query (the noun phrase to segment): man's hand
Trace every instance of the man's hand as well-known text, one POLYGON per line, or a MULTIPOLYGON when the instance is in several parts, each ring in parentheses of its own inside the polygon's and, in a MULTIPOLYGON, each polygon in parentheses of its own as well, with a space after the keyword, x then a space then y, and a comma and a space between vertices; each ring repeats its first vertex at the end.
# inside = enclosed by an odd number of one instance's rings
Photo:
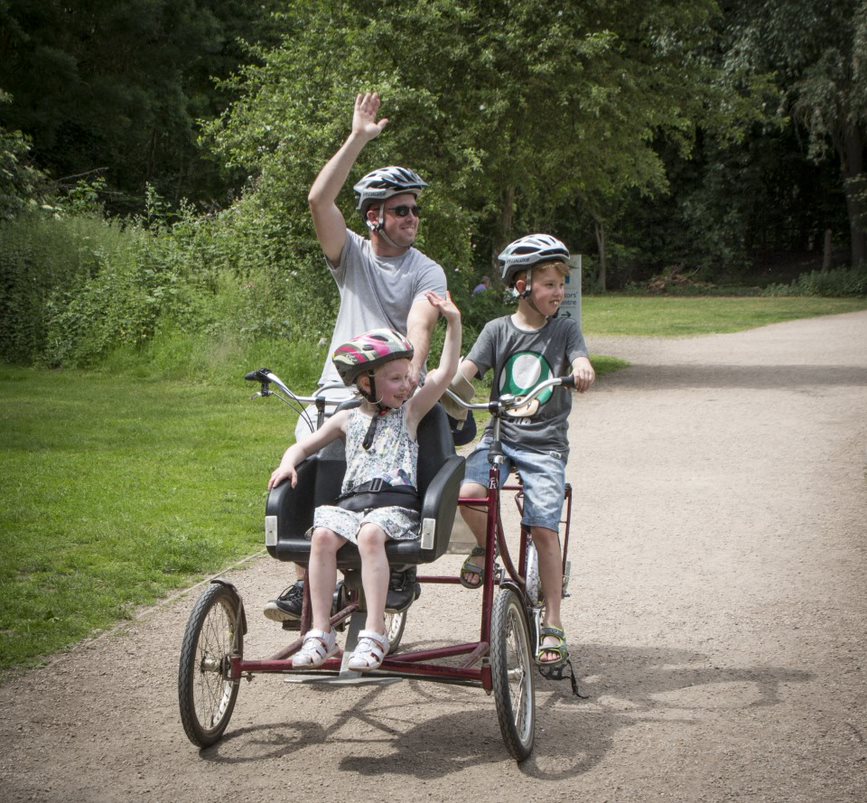
POLYGON ((380 96, 376 93, 357 94, 354 110, 352 128, 352 133, 366 141, 370 141, 379 135, 388 123, 388 118, 383 118, 377 122, 376 117, 381 104, 380 96))

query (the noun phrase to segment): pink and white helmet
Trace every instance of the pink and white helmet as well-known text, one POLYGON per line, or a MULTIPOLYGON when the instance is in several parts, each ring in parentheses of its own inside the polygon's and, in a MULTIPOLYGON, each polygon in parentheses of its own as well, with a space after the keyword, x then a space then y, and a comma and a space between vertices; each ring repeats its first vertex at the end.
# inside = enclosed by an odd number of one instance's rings
POLYGON ((405 336, 391 329, 383 328, 366 332, 346 342, 337 348, 332 356, 332 360, 341 378, 346 385, 352 385, 362 373, 371 373, 383 364, 398 359, 412 359, 414 352, 413 346, 405 336))

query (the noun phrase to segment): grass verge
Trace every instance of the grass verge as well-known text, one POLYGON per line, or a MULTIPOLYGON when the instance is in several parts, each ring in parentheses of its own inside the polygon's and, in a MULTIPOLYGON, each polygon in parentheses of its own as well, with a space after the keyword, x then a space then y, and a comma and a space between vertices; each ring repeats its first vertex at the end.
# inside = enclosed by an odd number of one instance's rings
POLYGON ((582 319, 584 330, 591 344, 594 335, 610 335, 671 337, 734 332, 774 323, 798 319, 867 309, 867 298, 773 297, 668 297, 613 295, 587 296, 582 299, 582 319))
POLYGON ((0 545, 4 557, 0 569, 0 669, 28 664, 130 616, 137 606, 151 602, 260 548, 265 482, 291 432, 292 420, 280 404, 248 401, 251 389, 240 381, 236 387, 193 386, 177 381, 125 381, 101 374, 0 368, 0 470, 5 479, 0 488, 0 545))

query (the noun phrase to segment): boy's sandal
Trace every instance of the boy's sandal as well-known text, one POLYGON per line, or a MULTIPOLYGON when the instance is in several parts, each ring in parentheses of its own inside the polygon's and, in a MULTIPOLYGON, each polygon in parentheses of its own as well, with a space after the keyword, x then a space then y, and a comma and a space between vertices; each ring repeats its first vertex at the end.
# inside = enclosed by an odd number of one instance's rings
POLYGON ((535 661, 538 666, 551 669, 561 667, 568 661, 569 657, 568 647, 566 643, 564 630, 562 628, 550 627, 544 627, 540 628, 539 646, 535 657, 535 661), (543 642, 546 637, 551 637, 557 639, 558 643, 554 645, 545 645, 543 642), (556 653, 558 657, 552 660, 542 660, 547 653, 556 653))
POLYGON ((381 665, 385 656, 388 652, 390 646, 387 636, 368 630, 361 630, 355 650, 349 660, 348 665, 350 670, 362 672, 369 671, 376 669, 381 665))
POLYGON ((301 649, 292 657, 292 666, 296 668, 303 667, 309 667, 313 668, 321 666, 328 658, 336 654, 339 648, 336 643, 336 634, 334 630, 327 633, 317 629, 311 629, 305 634, 301 649))
POLYGON ((473 562, 473 559, 485 556, 485 548, 476 545, 472 550, 463 563, 460 572, 459 581, 465 588, 474 589, 481 587, 484 582, 484 561, 481 566, 473 562), (471 582, 473 578, 477 578, 475 582, 471 582))

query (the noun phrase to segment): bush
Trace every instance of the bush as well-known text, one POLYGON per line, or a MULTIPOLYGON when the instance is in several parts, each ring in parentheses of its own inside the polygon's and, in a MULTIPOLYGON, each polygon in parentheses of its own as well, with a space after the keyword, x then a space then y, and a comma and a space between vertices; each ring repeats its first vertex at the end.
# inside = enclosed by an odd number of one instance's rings
POLYGON ((252 197, 217 216, 199 216, 186 206, 172 213, 152 191, 144 217, 124 222, 106 220, 98 210, 70 202, 50 210, 0 222, 0 359, 13 363, 92 367, 117 350, 128 356, 148 345, 161 331, 212 338, 216 343, 243 343, 261 338, 316 342, 330 334, 337 293, 314 239, 305 231, 294 232, 279 211, 262 209, 252 197))
POLYGON ((867 266, 859 269, 839 269, 827 271, 813 271, 801 274, 798 278, 787 284, 776 284, 770 285, 764 290, 763 295, 772 296, 783 296, 787 295, 804 296, 837 297, 858 297, 867 296, 867 266))
POLYGON ((53 316, 49 299, 65 297, 75 288, 83 286, 100 273, 102 264, 116 260, 116 255, 127 247, 128 234, 120 225, 108 223, 98 216, 86 215, 64 218, 42 213, 21 215, 11 220, 0 222, 0 318, 4 322, 0 331, 0 358, 10 363, 29 364, 42 358, 47 345, 49 320, 53 316))

